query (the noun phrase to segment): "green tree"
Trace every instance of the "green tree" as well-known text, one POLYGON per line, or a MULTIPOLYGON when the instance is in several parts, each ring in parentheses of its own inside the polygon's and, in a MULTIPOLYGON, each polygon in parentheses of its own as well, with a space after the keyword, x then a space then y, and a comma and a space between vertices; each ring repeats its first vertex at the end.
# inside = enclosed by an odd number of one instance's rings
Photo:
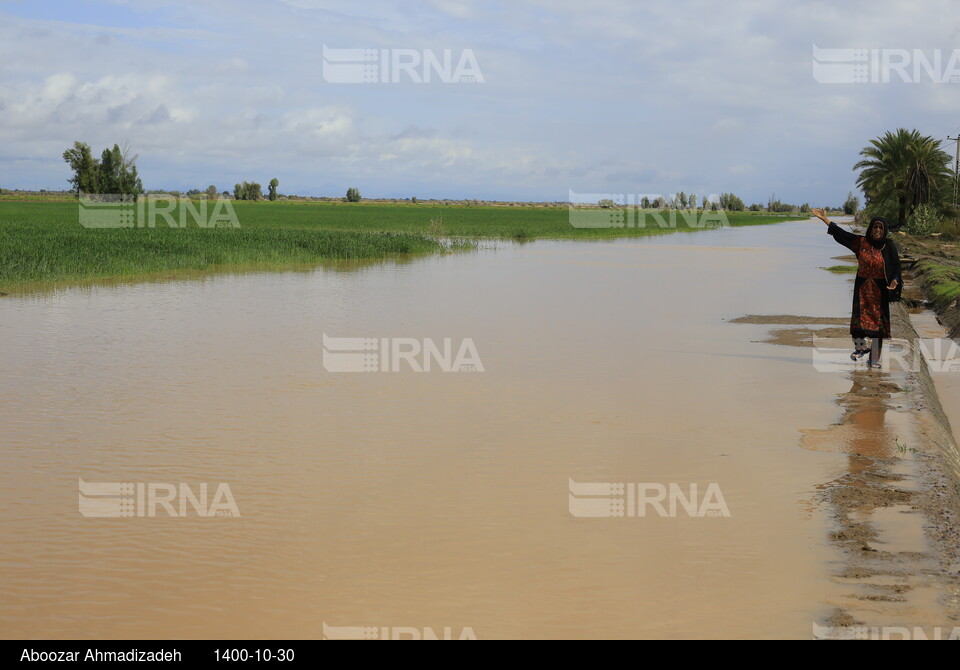
POLYGON ((852 192, 848 192, 848 196, 843 206, 844 215, 855 215, 859 208, 859 200, 852 192))
POLYGON ((120 193, 120 187, 122 160, 119 147, 115 145, 113 150, 109 149, 104 149, 100 161, 100 165, 98 173, 98 184, 100 193, 109 194, 120 193))
POLYGON ((127 144, 124 149, 115 144, 113 148, 104 150, 99 161, 93 158, 91 149, 87 144, 77 141, 72 148, 65 151, 63 157, 74 172, 74 176, 69 180, 77 193, 103 194, 138 195, 143 193, 143 187, 135 163, 137 156, 131 156, 127 144))
POLYGON ((69 181, 79 197, 80 192, 89 193, 98 193, 97 176, 98 162, 93 158, 90 146, 83 142, 75 141, 73 147, 64 151, 63 158, 68 164, 73 172, 73 176, 69 181))
POLYGON ((354 187, 350 187, 347 191, 345 199, 348 202, 361 202, 361 196, 358 188, 354 187))
POLYGON ((731 211, 743 211, 745 206, 742 200, 737 196, 731 193, 722 193, 719 197, 719 202, 721 209, 731 211))
POLYGON ((774 193, 768 200, 767 211, 770 212, 791 212, 797 210, 796 206, 782 202, 776 198, 774 193))
POLYGON ((948 189, 953 176, 949 155, 940 148, 941 142, 929 136, 923 136, 917 131, 900 128, 893 132, 889 131, 879 138, 871 140, 869 145, 859 152, 863 159, 854 165, 854 170, 861 170, 856 184, 864 191, 868 205, 874 208, 882 208, 889 204, 897 213, 897 227, 904 225, 908 217, 918 205, 938 201, 948 189))
POLYGON ((273 178, 269 183, 268 188, 269 193, 268 198, 271 202, 277 200, 278 196, 277 189, 279 185, 279 182, 277 178, 273 178))
POLYGON ((243 182, 235 185, 234 190, 234 198, 237 200, 259 200, 263 198, 261 185, 259 183, 243 181, 243 182))
POLYGON ((144 192, 141 178, 139 177, 137 169, 135 165, 131 165, 128 169, 122 170, 119 182, 120 188, 118 193, 129 195, 133 195, 138 196, 144 192))
POLYGON ((218 190, 216 186, 210 184, 206 190, 207 200, 216 200, 218 197, 218 190))

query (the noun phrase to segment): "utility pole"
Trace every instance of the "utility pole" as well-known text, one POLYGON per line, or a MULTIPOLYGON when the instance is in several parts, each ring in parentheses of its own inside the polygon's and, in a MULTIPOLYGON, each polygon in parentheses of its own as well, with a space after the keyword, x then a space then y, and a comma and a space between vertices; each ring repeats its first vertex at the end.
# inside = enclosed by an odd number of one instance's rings
POLYGON ((955 175, 954 186, 954 196, 953 201, 955 205, 958 203, 958 179, 960 179, 960 134, 956 137, 952 137, 948 136, 948 140, 956 142, 955 175))

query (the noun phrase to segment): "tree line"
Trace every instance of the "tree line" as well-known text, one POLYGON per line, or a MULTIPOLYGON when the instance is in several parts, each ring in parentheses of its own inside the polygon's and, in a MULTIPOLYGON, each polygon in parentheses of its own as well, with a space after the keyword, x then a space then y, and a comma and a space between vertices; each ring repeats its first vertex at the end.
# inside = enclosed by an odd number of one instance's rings
MULTIPOLYGON (((744 201, 738 196, 732 193, 721 193, 712 201, 706 196, 702 196, 702 204, 698 205, 698 195, 681 192, 666 197, 662 196, 657 196, 652 199, 648 196, 642 196, 637 204, 643 209, 689 209, 718 207, 727 211, 740 211, 797 212, 809 212, 811 208, 809 203, 797 205, 782 202, 774 196, 769 197, 766 206, 756 203, 746 206, 744 201)), ((603 208, 612 208, 618 205, 611 199, 605 198, 598 201, 598 205, 603 208)))
MULTIPOLYGON (((104 149, 99 159, 95 158, 89 144, 76 140, 73 146, 64 151, 62 158, 70 167, 73 173, 68 181, 77 197, 83 194, 137 196, 145 193, 136 165, 137 155, 132 154, 127 143, 122 147, 116 144, 110 149, 104 149)), ((233 199, 257 201, 264 198, 261 183, 244 181, 234 186, 233 199)), ((220 197, 216 186, 210 185, 206 190, 192 189, 186 192, 187 197, 205 194, 211 200, 220 197)), ((272 178, 268 184, 267 200, 275 201, 280 198, 278 178, 272 178)), ((344 200, 348 202, 360 202, 361 196, 358 187, 349 187, 344 200)), ((225 191, 224 196, 230 195, 225 191)))

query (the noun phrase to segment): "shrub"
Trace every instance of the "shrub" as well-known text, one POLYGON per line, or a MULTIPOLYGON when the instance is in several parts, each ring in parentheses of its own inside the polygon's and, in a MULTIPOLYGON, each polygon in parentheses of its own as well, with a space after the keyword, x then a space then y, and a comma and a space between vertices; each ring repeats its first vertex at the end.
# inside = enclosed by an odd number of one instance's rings
POLYGON ((929 204, 922 204, 917 206, 909 216, 904 227, 905 231, 913 235, 928 235, 935 231, 939 226, 941 218, 935 207, 929 204))

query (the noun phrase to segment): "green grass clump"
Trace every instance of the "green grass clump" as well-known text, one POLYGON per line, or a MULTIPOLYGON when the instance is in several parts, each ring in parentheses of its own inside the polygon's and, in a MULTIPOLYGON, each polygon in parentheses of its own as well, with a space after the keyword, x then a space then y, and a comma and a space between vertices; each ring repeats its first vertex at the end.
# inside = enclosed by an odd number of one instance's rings
POLYGON ((2 203, 0 207, 0 285, 85 279, 96 277, 120 277, 176 270, 207 270, 222 266, 268 267, 273 268, 339 259, 375 259, 398 255, 431 253, 442 250, 445 245, 424 235, 403 232, 327 230, 277 221, 251 223, 239 229, 190 227, 177 229, 163 227, 138 229, 85 229, 78 224, 77 204, 37 203, 2 203))
POLYGON ((939 308, 949 305, 955 300, 960 299, 960 267, 940 264, 925 260, 917 263, 913 273, 921 275, 925 286, 929 291, 935 305, 939 308))
POLYGON ((827 267, 820 268, 833 273, 841 274, 845 274, 856 273, 858 269, 858 265, 851 265, 838 265, 827 267))

